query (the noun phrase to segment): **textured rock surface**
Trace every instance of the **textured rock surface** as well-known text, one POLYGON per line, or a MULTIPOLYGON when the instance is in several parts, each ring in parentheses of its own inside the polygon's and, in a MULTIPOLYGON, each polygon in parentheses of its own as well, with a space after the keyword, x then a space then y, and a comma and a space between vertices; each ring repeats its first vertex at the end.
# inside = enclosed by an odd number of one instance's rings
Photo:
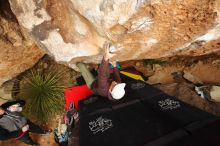
POLYGON ((12 93, 11 92, 13 88, 14 83, 12 82, 14 81, 10 81, 5 83, 4 84, 4 85, 0 87, 0 105, 1 105, 6 102, 8 101, 6 100, 11 100, 12 98, 12 93))
POLYGON ((29 68, 35 64, 42 56, 45 53, 35 45, 34 45, 33 41, 32 41, 26 37, 25 36, 22 32, 15 17, 12 12, 11 12, 9 3, 5 0, 1 0, 0 3, 0 85, 1 87, 2 83, 8 80, 29 68))
POLYGON ((179 55, 191 55, 189 56, 208 54, 220 50, 220 1, 218 0, 158 0, 70 0, 9 0, 13 11, 17 18, 19 23, 46 52, 54 57, 56 61, 65 63, 71 66, 77 61, 82 60, 86 62, 96 62, 100 61, 101 57, 103 43, 107 40, 121 47, 115 59, 120 61, 136 59, 151 58, 158 58, 179 55))
POLYGON ((163 85, 175 83, 180 83, 185 82, 190 83, 199 83, 215 85, 220 85, 220 80, 219 76, 220 72, 220 54, 218 55, 210 56, 210 55, 199 57, 173 57, 168 60, 167 63, 163 64, 148 64, 148 65, 142 61, 130 61, 122 62, 121 64, 122 68, 130 67, 131 66, 135 67, 138 71, 142 72, 145 77, 148 77, 147 83, 152 85, 159 84, 163 84, 163 85), (179 79, 174 77, 174 73, 178 73, 176 72, 182 73, 182 74, 179 79), (183 79, 182 77, 183 74, 183 79))

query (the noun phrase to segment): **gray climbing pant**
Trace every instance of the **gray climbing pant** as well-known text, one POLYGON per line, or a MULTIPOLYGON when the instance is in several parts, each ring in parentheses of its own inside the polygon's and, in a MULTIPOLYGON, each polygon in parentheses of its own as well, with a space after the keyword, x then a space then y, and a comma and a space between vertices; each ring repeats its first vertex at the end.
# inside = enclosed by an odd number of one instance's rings
POLYGON ((95 79, 95 78, 90 71, 86 66, 84 63, 77 63, 76 65, 80 70, 85 81, 88 87, 91 89, 91 86, 93 82, 95 79))

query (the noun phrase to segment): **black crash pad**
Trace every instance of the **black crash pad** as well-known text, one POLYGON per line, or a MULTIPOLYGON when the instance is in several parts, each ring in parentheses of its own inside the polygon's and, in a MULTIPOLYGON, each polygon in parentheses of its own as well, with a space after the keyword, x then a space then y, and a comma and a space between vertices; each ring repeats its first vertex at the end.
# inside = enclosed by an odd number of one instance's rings
MULTIPOLYGON (((178 140, 186 139, 188 141, 193 140, 189 137, 200 129, 219 119, 219 118, 205 112, 180 101, 176 98, 166 94, 160 90, 141 81, 137 81, 132 79, 122 77, 127 84, 126 87, 126 94, 121 101, 110 101, 103 97, 93 96, 79 103, 80 146, 143 146, 158 145, 164 146, 171 143, 178 145, 178 140)), ((196 146, 196 142, 200 144, 198 140, 192 142, 196 146)))
POLYGON ((159 115, 164 116, 172 121, 175 121, 175 123, 181 126, 185 126, 191 123, 215 118, 214 116, 206 112, 192 106, 179 100, 175 97, 171 96, 152 86, 142 81, 139 81, 131 80, 128 85, 130 90, 129 91, 129 92, 133 92, 139 99, 140 101, 144 103, 146 107, 150 107, 155 113, 159 115))
POLYGON ((220 146, 220 142, 219 140, 220 134, 219 129, 220 131, 220 120, 217 120, 210 123, 205 126, 201 127, 201 128, 194 131, 186 136, 184 136, 181 138, 168 142, 160 141, 158 140, 154 142, 146 144, 145 146, 220 146))
POLYGON ((139 102, 125 107, 108 111, 104 111, 101 113, 96 114, 83 117, 80 117, 80 145, 85 146, 89 145, 100 146, 104 146, 102 145, 109 146, 139 146, 143 145, 149 141, 155 140, 155 139, 178 129, 176 125, 171 123, 164 118, 161 118, 154 115, 151 110, 146 110, 143 104, 139 102))

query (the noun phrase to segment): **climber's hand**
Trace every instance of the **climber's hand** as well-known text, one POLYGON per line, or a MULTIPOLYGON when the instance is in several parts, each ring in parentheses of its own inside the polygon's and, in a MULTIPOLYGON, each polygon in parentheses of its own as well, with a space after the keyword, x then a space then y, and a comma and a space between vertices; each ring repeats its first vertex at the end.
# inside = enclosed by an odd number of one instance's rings
POLYGON ((108 60, 115 56, 116 55, 109 52, 110 44, 109 43, 105 43, 104 46, 105 51, 104 58, 106 60, 108 60))
POLYGON ((116 61, 112 61, 110 62, 114 68, 115 66, 116 68, 117 62, 116 61))
POLYGON ((28 124, 23 127, 22 128, 22 132, 25 132, 29 130, 29 125, 28 124))

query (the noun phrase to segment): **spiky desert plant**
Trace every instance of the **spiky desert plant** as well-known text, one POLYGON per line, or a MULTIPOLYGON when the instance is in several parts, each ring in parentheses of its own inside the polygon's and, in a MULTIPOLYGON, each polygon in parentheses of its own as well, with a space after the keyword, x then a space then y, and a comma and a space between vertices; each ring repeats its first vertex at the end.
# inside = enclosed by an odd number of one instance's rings
POLYGON ((62 109, 64 105, 64 101, 63 94, 64 87, 62 84, 62 74, 64 73, 56 72, 43 73, 41 72, 32 70, 29 74, 24 77, 24 82, 23 82, 21 87, 20 88, 20 96, 25 100, 26 100, 25 112, 24 113, 29 117, 34 117, 40 123, 44 123, 53 115, 58 112, 62 109))

